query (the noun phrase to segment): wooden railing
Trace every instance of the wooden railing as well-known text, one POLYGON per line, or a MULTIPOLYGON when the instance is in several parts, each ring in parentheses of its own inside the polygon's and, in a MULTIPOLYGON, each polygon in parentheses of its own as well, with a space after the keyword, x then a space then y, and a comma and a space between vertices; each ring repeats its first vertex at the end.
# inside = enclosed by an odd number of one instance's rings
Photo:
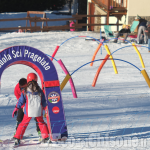
POLYGON ((127 8, 127 0, 107 0, 110 1, 110 4, 109 8, 112 8, 110 6, 115 7, 119 7, 123 8, 121 7, 127 8))
POLYGON ((95 0, 93 1, 100 5, 106 9, 108 9, 109 4, 109 0, 95 0))
POLYGON ((108 10, 110 10, 115 7, 116 9, 116 7, 119 8, 127 8, 127 0, 94 0, 95 2, 103 7, 108 10))
MULTIPOLYGON (((32 22, 36 23, 35 24, 34 26, 27 26, 27 25, 23 27, 14 27, 4 28, 0 28, 0 31, 8 31, 10 30, 15 31, 20 29, 25 31, 25 32, 29 30, 32 32, 38 31, 42 31, 59 30, 67 30, 75 28, 77 31, 80 28, 87 26, 89 27, 94 26, 92 27, 97 26, 103 26, 107 24, 98 24, 88 23, 90 24, 84 23, 78 23, 78 20, 80 20, 84 18, 84 17, 88 18, 93 17, 103 17, 105 16, 106 18, 106 15, 88 15, 84 14, 86 15, 72 15, 72 18, 68 18, 52 19, 47 18, 33 17, 17 18, 4 19, 0 19, 0 22, 9 21, 17 21, 21 20, 19 21, 26 20, 32 22), (66 21, 68 20, 76 20, 76 24, 74 24, 74 27, 70 27, 69 25, 57 26, 47 26, 39 27, 41 26, 36 26, 37 22, 41 22, 58 21, 66 21)), ((119 26, 123 24, 121 24, 109 24, 113 26, 119 26)))

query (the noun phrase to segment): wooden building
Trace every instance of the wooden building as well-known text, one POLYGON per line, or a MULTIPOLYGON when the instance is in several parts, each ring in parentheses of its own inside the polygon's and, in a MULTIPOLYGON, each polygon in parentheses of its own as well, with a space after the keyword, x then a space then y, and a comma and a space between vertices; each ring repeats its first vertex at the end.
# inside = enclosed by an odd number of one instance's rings
MULTIPOLYGON (((88 0, 87 13, 89 15, 105 15, 108 17, 103 17, 95 18, 97 17, 89 18, 88 19, 88 23, 103 24, 107 23, 108 24, 130 24, 130 26, 137 16, 138 15, 150 21, 150 16, 149 5, 150 1, 148 0, 144 0, 140 1, 136 0, 88 0)), ((88 30, 93 31, 99 31, 101 27, 102 31, 103 31, 103 26, 94 26, 96 27, 90 26, 92 27, 88 27, 88 30)), ((121 26, 113 26, 112 29, 113 31, 119 30, 123 27, 121 26)))

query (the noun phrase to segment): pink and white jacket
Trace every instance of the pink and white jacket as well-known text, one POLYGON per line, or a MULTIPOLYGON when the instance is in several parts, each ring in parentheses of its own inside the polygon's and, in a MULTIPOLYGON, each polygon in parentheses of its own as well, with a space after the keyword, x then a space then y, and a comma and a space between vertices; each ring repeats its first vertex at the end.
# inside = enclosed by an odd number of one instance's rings
MULTIPOLYGON (((72 21, 71 20, 70 27, 75 27, 73 25, 76 24, 72 21)), ((70 31, 75 31, 75 28, 74 29, 70 29, 70 31)))

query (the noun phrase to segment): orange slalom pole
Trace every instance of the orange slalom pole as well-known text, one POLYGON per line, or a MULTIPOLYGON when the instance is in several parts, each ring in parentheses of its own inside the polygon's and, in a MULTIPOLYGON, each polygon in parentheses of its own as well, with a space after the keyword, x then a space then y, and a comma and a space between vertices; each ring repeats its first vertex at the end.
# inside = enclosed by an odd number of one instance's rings
POLYGON ((97 53, 102 45, 102 43, 100 43, 95 51, 91 61, 92 61, 90 64, 90 66, 93 66, 93 62, 95 59, 97 53))
POLYGON ((102 68, 108 59, 110 55, 108 54, 107 54, 99 67, 97 71, 93 81, 92 86, 95 87, 96 82, 98 78, 100 72, 102 68))

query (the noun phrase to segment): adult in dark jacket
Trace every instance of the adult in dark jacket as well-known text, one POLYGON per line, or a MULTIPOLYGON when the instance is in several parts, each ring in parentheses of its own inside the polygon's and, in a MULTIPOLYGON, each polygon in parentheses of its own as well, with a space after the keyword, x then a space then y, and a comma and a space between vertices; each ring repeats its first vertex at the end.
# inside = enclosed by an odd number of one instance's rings
POLYGON ((145 31, 148 37, 148 48, 149 46, 148 50, 150 53, 150 21, 147 22, 147 27, 145 31))
POLYGON ((137 42, 139 45, 142 38, 143 34, 144 36, 144 42, 146 45, 147 41, 147 36, 145 31, 146 29, 147 20, 143 19, 142 19, 139 25, 137 38, 137 42))
MULTIPOLYGON (((19 83, 15 86, 14 93, 15 97, 16 95, 16 97, 18 101, 21 96, 22 91, 27 85, 27 80, 25 78, 21 78, 19 81, 19 83)), ((16 130, 19 124, 20 124, 23 119, 24 114, 23 109, 24 106, 22 106, 18 111, 17 116, 17 118, 16 121, 17 119, 16 130)), ((18 103, 17 101, 17 103, 16 106, 18 103)))
POLYGON ((124 36, 124 38, 123 43, 124 43, 128 36, 131 32, 128 25, 126 25, 126 27, 120 30, 118 34, 117 34, 115 38, 116 38, 114 41, 116 44, 118 39, 119 37, 120 36, 124 36))

